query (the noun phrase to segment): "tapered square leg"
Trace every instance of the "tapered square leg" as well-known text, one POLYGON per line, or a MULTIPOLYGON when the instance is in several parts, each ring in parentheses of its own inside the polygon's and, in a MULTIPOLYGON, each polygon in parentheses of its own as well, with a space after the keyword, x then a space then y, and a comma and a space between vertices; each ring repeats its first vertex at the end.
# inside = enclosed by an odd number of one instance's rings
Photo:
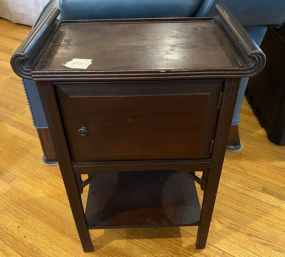
POLYGON ((42 100, 50 130, 52 142, 54 143, 54 147, 57 158, 59 162, 59 165, 64 184, 68 198, 76 226, 84 252, 89 252, 93 251, 93 247, 87 223, 81 199, 81 194, 78 179, 74 173, 71 160, 68 149, 67 143, 65 137, 64 130, 61 122, 59 110, 56 100, 55 90, 53 84, 48 82, 43 82, 39 85, 45 85, 38 87, 40 95, 42 100))
POLYGON ((196 240, 196 245, 195 243, 196 249, 204 249, 206 246, 208 235, 209 234, 199 234, 199 232, 198 232, 196 240))

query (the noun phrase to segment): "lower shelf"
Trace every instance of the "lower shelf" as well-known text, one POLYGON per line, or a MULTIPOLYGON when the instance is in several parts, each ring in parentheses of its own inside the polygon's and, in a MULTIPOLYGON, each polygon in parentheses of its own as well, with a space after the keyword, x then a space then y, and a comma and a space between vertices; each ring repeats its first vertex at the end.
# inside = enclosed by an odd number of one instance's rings
POLYGON ((198 225, 200 217, 200 207, 195 186, 190 174, 167 171, 155 171, 151 172, 117 172, 96 174, 92 179, 90 184, 85 214, 89 228, 108 228, 160 226, 183 226, 198 225))

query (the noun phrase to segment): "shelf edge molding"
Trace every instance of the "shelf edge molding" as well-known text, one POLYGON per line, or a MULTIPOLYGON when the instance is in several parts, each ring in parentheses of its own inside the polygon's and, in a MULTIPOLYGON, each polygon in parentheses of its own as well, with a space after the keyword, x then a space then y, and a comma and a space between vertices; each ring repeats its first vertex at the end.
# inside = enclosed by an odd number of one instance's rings
POLYGON ((231 40, 231 42, 236 48, 243 58, 247 67, 246 72, 250 77, 256 75, 261 72, 265 65, 266 61, 266 56, 255 42, 251 39, 246 31, 231 12, 225 5, 221 4, 216 4, 216 10, 219 15, 215 18, 220 24, 227 35, 231 40))
POLYGON ((29 35, 12 56, 10 61, 12 68, 16 74, 22 78, 27 79, 32 79, 31 71, 35 62, 35 59, 39 56, 39 52, 41 48, 46 41, 48 37, 55 29, 61 22, 57 19, 61 11, 57 8, 52 8, 38 24, 32 30, 29 35))

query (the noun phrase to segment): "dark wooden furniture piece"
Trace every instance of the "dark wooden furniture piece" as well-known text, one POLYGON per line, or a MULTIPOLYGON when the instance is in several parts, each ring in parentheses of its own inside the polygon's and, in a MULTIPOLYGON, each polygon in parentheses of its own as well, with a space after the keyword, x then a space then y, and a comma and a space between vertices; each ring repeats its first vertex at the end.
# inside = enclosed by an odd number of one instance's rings
POLYGON ((257 76, 249 81, 249 83, 246 94, 248 100, 261 125, 266 131, 270 141, 278 145, 285 145, 285 24, 282 28, 276 28, 272 27, 268 29, 266 36, 261 46, 264 52, 267 56, 267 63, 263 71, 257 76))
POLYGON ((227 138, 241 76, 251 76, 256 74, 264 67, 265 57, 258 47, 251 41, 244 30, 224 7, 217 6, 219 17, 198 19, 153 19, 139 20, 66 22, 57 20, 59 11, 55 8, 28 38, 14 55, 11 62, 16 73, 22 77, 35 80, 41 95, 65 186, 79 235, 85 251, 92 251, 93 247, 88 230, 92 228, 108 228, 141 226, 172 226, 199 225, 196 248, 205 248, 221 172, 227 138), (74 58, 92 59, 92 64, 86 69, 68 68, 64 65, 74 58), (83 187, 89 183, 89 194, 86 208, 82 206, 81 195, 83 187), (194 181, 198 182, 204 191, 204 196, 201 210, 197 195, 194 181), (88 174, 89 178, 83 182, 81 178, 81 174, 88 174), (199 171, 203 172, 202 180, 194 173, 199 171))

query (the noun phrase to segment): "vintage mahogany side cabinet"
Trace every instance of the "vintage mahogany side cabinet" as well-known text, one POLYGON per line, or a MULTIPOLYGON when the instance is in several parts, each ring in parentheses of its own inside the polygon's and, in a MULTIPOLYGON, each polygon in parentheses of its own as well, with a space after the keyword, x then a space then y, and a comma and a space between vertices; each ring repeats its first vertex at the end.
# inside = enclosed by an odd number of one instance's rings
POLYGON ((51 10, 24 42, 11 59, 12 68, 20 77, 35 80, 43 103, 69 201, 84 251, 94 251, 88 229, 104 228, 160 226, 198 226, 196 248, 205 248, 225 152, 225 147, 239 85, 240 77, 256 75, 265 65, 265 57, 261 50, 253 43, 241 26, 225 7, 217 6, 218 16, 214 18, 151 19, 83 21, 59 21, 59 9, 51 10), (201 208, 197 196, 195 182, 199 183, 204 193, 201 208), (83 206, 81 195, 86 184, 89 188, 87 204, 83 206), (88 179, 83 181, 81 174, 88 174, 88 179), (202 172, 199 177, 196 172, 202 172))

